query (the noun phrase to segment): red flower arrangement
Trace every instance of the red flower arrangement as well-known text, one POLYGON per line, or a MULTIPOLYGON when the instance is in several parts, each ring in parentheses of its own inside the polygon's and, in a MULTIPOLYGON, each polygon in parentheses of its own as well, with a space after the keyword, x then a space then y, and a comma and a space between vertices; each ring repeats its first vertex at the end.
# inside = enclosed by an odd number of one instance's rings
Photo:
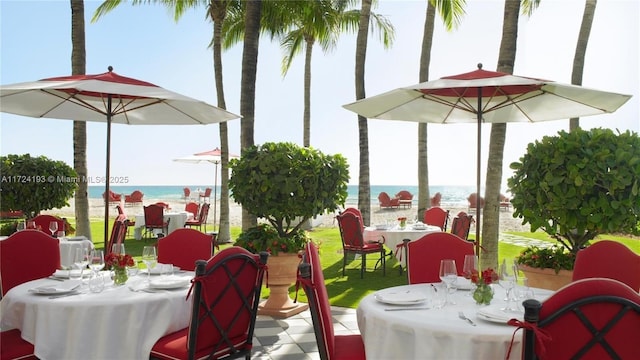
POLYGON ((491 268, 487 268, 486 270, 482 271, 482 274, 479 274, 477 270, 473 269, 470 280, 475 284, 483 284, 488 285, 498 280, 499 278, 498 274, 491 268))
POLYGON ((477 304, 486 305, 490 304, 494 294, 492 289, 489 285, 494 282, 498 281, 499 277, 497 273, 491 268, 486 268, 480 275, 477 270, 473 270, 471 274, 471 278, 472 283, 476 284, 476 289, 474 290, 472 295, 477 304))
POLYGON ((111 252, 105 258, 105 263, 108 268, 119 269, 125 269, 126 267, 130 267, 135 265, 132 256, 127 254, 119 254, 111 252))

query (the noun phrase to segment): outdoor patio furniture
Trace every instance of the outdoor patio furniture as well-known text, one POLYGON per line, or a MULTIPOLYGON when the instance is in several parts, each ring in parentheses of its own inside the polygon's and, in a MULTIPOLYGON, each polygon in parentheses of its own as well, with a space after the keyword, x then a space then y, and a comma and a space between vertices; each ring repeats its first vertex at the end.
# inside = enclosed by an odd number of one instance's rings
POLYGON ((439 275, 440 261, 443 259, 451 259, 455 260, 458 274, 462 276, 465 255, 474 255, 474 249, 473 243, 465 241, 453 234, 444 232, 435 232, 428 234, 417 240, 409 242, 407 246, 407 269, 409 284, 424 283, 436 283, 441 281, 439 275))
MULTIPOLYGON (((109 191, 109 195, 107 199, 107 200, 109 204, 116 203, 120 203, 122 200, 122 196, 121 194, 117 194, 110 190, 109 191)), ((103 199, 105 198, 105 194, 107 193, 103 193, 103 199)))
POLYGON ((446 231, 448 222, 449 214, 449 210, 445 210, 439 207, 431 207, 424 212, 424 223, 428 225, 438 226, 442 231, 446 231))
POLYGON ((465 211, 461 211, 453 218, 451 228, 451 233, 456 235, 464 240, 468 240, 468 236, 470 231, 470 225, 474 222, 473 215, 467 214, 465 211))
POLYGON ((125 206, 132 206, 138 204, 142 204, 144 195, 141 191, 137 190, 135 190, 129 195, 125 195, 125 201, 124 199, 125 206))
POLYGON ((387 192, 382 192, 378 195, 379 205, 381 209, 386 208, 399 208, 400 205, 399 198, 390 198, 390 197, 387 192))
POLYGON ((625 245, 616 241, 606 240, 601 240, 583 249, 579 250, 576 256, 572 280, 574 281, 586 278, 592 278, 597 277, 614 279, 624 283, 636 291, 640 291, 640 256, 635 253, 625 245))
POLYGON ((412 204, 413 194, 406 190, 402 190, 396 194, 395 197, 399 199, 399 204, 404 208, 411 208, 412 204))
POLYGON ((158 240, 157 247, 157 252, 158 262, 164 264, 172 264, 179 267, 181 270, 194 271, 196 266, 196 260, 207 260, 212 256, 213 252, 214 240, 212 235, 203 233, 197 230, 188 228, 182 228, 174 231, 158 240))
POLYGON ((347 258, 349 254, 361 255, 361 262, 360 277, 363 278, 366 265, 366 254, 372 254, 379 253, 380 257, 378 261, 381 262, 382 271, 384 276, 386 273, 386 259, 384 247, 382 243, 374 243, 364 242, 362 221, 361 218, 350 212, 344 212, 336 217, 338 221, 343 247, 343 267, 342 272, 344 277, 346 268, 347 258))

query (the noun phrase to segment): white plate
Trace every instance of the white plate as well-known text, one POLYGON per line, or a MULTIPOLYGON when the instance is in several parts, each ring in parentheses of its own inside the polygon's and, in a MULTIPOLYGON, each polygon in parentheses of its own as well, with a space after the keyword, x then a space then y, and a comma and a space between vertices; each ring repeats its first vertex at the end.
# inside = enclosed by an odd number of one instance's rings
POLYGON ((384 303, 394 305, 408 305, 417 304, 425 301, 427 298, 425 294, 419 291, 413 290, 397 290, 382 290, 374 294, 374 298, 378 301, 384 303))
MULTIPOLYGON (((65 270, 57 269, 52 275, 53 277, 61 279, 69 279, 69 274, 70 270, 65 270)), ((86 269, 83 272, 83 278, 90 277, 90 270, 86 269)), ((74 270, 77 271, 79 270, 74 270)))
POLYGON ((66 237, 66 240, 69 241, 80 241, 89 240, 84 236, 76 236, 74 237, 66 237))
POLYGON ((187 277, 167 276, 169 277, 160 277, 156 279, 150 280, 149 287, 153 289, 173 289, 185 287, 189 285, 191 278, 187 277))
POLYGON ((376 226, 375 224, 375 229, 378 230, 386 230, 390 228, 390 226, 386 224, 377 224, 376 226))
POLYGON ((470 280, 463 277, 458 276, 456 282, 452 285, 456 288, 460 290, 471 290, 473 286, 473 285, 470 280))
POLYGON ((66 281, 55 284, 47 285, 42 286, 30 289, 28 291, 36 294, 43 295, 49 295, 64 294, 69 293, 74 291, 81 285, 81 281, 73 280, 69 280, 71 281, 66 281))
POLYGON ((488 321, 498 323, 506 324, 510 319, 515 318, 521 321, 523 320, 523 313, 510 311, 511 312, 506 312, 500 309, 504 306, 491 305, 489 306, 481 307, 477 312, 478 318, 488 321))
POLYGON ((423 225, 414 225, 411 227, 415 230, 426 230, 427 228, 427 226, 423 225))
MULTIPOLYGON (((166 264, 162 264, 158 263, 155 267, 151 268, 151 275, 158 275, 162 274, 163 269, 166 264)), ((148 273, 148 269, 145 268, 141 270, 139 271, 146 274, 148 273)), ((175 266, 173 268, 174 272, 178 271, 181 269, 179 267, 175 266)))

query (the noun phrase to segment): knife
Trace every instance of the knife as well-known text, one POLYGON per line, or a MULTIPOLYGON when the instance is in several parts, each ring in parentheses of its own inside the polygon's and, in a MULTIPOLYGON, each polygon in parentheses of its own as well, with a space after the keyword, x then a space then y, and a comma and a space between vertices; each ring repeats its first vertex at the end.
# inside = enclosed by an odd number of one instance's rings
POLYGON ((388 311, 397 311, 414 310, 427 310, 431 308, 427 307, 407 307, 405 308, 386 308, 383 310, 388 311))

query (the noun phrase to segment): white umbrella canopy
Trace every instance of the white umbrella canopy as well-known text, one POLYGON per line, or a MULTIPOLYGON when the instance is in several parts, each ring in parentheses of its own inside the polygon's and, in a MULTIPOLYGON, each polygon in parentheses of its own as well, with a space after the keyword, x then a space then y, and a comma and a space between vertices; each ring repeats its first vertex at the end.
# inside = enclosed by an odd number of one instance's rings
MULTIPOLYGON (((627 95, 597 90, 569 84, 563 84, 552 81, 482 70, 482 64, 478 64, 478 70, 400 88, 344 105, 346 109, 368 118, 377 119, 446 124, 451 123, 477 123, 477 194, 480 195, 481 139, 481 123, 536 122, 564 119, 609 113, 614 112, 632 97, 627 95)), ((480 239, 480 227, 476 225, 476 239, 480 239)), ((477 201, 476 214, 480 215, 480 202, 477 201)), ((481 241, 476 241, 477 251, 481 241)))
MULTIPOLYGON (((151 83, 118 75, 109 65, 108 72, 94 75, 76 75, 50 78, 34 81, 0 86, 0 112, 39 118, 50 118, 107 123, 106 175, 105 192, 109 193, 110 163, 111 123, 135 125, 201 125, 222 122, 239 118, 240 116, 201 101, 165 89, 151 83)), ((107 242, 109 209, 107 199, 105 199, 105 246, 107 242)))
MULTIPOLYGON (((221 156, 222 154, 220 149, 216 147, 215 149, 208 151, 197 153, 187 156, 179 158, 173 160, 177 162, 194 163, 212 163, 215 165, 214 188, 214 207, 213 211, 214 219, 214 232, 215 230, 217 215, 217 182, 218 166, 221 162, 221 156)), ((237 158, 240 156, 233 154, 228 154, 229 158, 237 158)))

